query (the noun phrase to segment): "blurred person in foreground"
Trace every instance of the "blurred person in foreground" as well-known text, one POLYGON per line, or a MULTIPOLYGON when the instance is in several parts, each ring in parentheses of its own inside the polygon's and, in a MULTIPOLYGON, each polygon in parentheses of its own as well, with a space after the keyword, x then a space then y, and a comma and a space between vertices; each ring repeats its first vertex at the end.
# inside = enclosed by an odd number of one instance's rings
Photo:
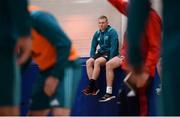
POLYGON ((65 116, 70 115, 71 109, 74 103, 75 95, 76 97, 76 92, 81 76, 81 68, 79 59, 77 53, 76 48, 72 44, 68 36, 64 32, 61 28, 54 16, 50 13, 43 11, 32 6, 29 8, 31 12, 32 32, 32 58, 39 67, 40 73, 36 82, 33 88, 28 115, 39 116, 43 116, 48 115, 49 112, 56 116, 65 116))
MULTIPOLYGON (((180 115, 180 107, 179 109, 180 101, 180 93, 176 90, 180 89, 180 68, 179 70, 180 62, 180 45, 179 41, 180 35, 180 13, 176 12, 180 10, 179 6, 180 2, 179 0, 162 0, 163 8, 162 12, 163 16, 163 29, 162 50, 162 96, 162 101, 163 115, 171 115, 175 116, 180 115)), ((128 56, 129 62, 134 73, 138 75, 142 74, 145 69, 144 58, 143 60, 140 43, 141 41, 141 34, 144 28, 144 25, 148 18, 150 9, 150 5, 148 0, 131 0, 131 4, 129 8, 129 12, 128 27, 128 46, 129 44, 128 56)), ((142 81, 140 84, 144 84, 142 81)))
POLYGON ((19 65, 24 63, 29 57, 31 53, 31 49, 30 28, 30 19, 29 14, 27 8, 27 4, 28 4, 26 0, 1 0, 0 3, 0 55, 0 72, 1 76, 0 89, 1 92, 0 97, 0 115, 3 116, 7 115, 11 116, 14 115, 19 116, 20 97, 21 77, 20 79, 19 65), (18 59, 17 57, 18 54, 18 59))

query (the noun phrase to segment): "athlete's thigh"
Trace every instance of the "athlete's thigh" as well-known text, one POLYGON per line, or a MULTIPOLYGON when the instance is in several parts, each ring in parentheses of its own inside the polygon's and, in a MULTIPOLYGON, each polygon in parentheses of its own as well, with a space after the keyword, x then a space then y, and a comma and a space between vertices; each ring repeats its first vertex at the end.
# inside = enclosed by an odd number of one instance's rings
POLYGON ((116 68, 120 66, 122 61, 118 56, 115 57, 109 60, 106 64, 110 65, 112 68, 116 68))

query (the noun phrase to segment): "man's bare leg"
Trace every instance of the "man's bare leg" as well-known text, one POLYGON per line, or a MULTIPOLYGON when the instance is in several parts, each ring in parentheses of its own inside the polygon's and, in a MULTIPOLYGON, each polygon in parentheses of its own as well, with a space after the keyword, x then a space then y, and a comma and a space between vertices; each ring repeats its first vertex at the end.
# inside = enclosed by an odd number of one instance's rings
POLYGON ((8 107, 0 107, 0 116, 19 116, 19 107, 12 107, 8 106, 10 107, 6 106, 8 107))
POLYGON ((90 60, 87 61, 87 66, 88 64, 87 69, 87 70, 89 78, 90 82, 89 80, 89 84, 85 89, 84 88, 82 92, 86 95, 91 95, 89 94, 96 95, 97 95, 98 91, 99 93, 99 89, 97 89, 95 85, 95 81, 96 81, 99 75, 100 71, 100 66, 101 66, 105 65, 106 61, 106 59, 102 57, 99 58, 94 61, 93 60, 94 64, 94 69, 92 70, 91 68, 92 64, 89 63, 92 63, 92 61, 90 60), (94 71, 91 73, 91 70, 94 71))
POLYGON ((94 67, 94 60, 95 59, 91 58, 86 61, 86 65, 87 73, 89 80, 92 78, 92 75, 94 67))
POLYGON ((66 108, 56 108, 52 109, 52 114, 55 116, 69 116, 70 114, 70 109, 66 108))
POLYGON ((99 57, 101 58, 97 58, 94 63, 94 68, 93 72, 92 77, 93 80, 97 80, 99 76, 100 72, 100 67, 105 65, 107 61, 104 57, 99 57))
POLYGON ((106 63, 106 78, 107 86, 112 87, 114 79, 114 69, 115 69, 121 66, 122 61, 119 57, 115 57, 113 58, 106 63))
POLYGON ((117 56, 118 57, 115 57, 110 60, 106 63, 106 81, 107 85, 106 90, 106 94, 98 101, 101 102, 105 102, 110 100, 116 97, 112 95, 112 87, 114 79, 114 69, 119 67, 121 65, 122 61, 122 59, 117 56))
POLYGON ((30 110, 27 115, 30 116, 47 116, 50 111, 50 109, 46 109, 42 110, 38 110, 34 111, 35 110, 30 110))

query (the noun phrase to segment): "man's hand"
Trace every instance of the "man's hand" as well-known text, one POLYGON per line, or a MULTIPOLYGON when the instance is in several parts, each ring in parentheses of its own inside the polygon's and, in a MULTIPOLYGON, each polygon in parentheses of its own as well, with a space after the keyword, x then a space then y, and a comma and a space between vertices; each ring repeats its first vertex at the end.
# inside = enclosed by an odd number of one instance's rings
POLYGON ((20 37, 17 42, 15 50, 16 52, 19 56, 17 62, 17 63, 21 65, 22 64, 26 62, 30 56, 31 55, 32 41, 30 37, 31 36, 26 36, 28 37, 20 37))
POLYGON ((133 78, 134 76, 136 80, 136 86, 137 88, 141 88, 145 86, 146 85, 150 75, 147 68, 143 65, 142 66, 132 69, 133 74, 133 78))
POLYGON ((44 87, 44 91, 47 96, 52 96, 54 94, 59 82, 60 81, 56 78, 52 76, 50 76, 46 79, 44 87))
POLYGON ((130 83, 131 81, 131 84, 134 84, 136 88, 141 88, 145 86, 148 80, 150 75, 149 74, 147 69, 141 66, 142 67, 132 68, 134 67, 129 67, 129 71, 132 72, 131 77, 129 80, 130 83))
POLYGON ((140 73, 136 74, 138 73, 133 73, 132 76, 135 80, 136 84, 137 89, 138 88, 141 88, 145 86, 147 82, 149 77, 149 73, 145 72, 141 72, 143 73, 140 73))
POLYGON ((120 56, 120 63, 121 65, 124 60, 126 58, 124 56, 120 56))

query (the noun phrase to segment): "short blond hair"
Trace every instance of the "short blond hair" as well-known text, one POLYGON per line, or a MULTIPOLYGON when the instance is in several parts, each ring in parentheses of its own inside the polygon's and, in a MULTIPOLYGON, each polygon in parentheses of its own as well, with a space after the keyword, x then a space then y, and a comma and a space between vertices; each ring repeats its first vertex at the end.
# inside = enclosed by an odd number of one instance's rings
POLYGON ((106 19, 107 23, 108 22, 108 18, 104 15, 101 16, 97 19, 106 19))

